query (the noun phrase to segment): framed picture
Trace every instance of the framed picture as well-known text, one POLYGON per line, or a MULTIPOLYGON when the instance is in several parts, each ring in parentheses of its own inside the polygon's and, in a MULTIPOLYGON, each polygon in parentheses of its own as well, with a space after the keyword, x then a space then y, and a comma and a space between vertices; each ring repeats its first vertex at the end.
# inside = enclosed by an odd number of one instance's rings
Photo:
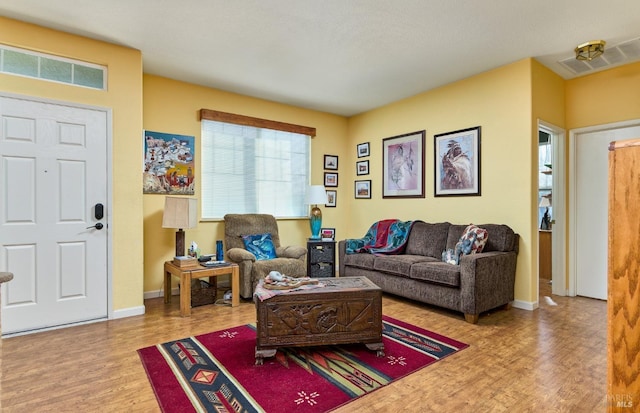
POLYGON ((337 201, 337 191, 335 190, 327 190, 326 192, 328 201, 325 205, 325 207, 336 207, 337 201))
POLYGON ((195 137, 191 136, 172 134, 145 130, 143 135, 144 139, 144 159, 143 194, 193 195, 195 191, 196 168, 195 163, 195 137))
POLYGON ((369 173, 369 161, 367 160, 363 160, 365 161, 360 161, 356 162, 356 169, 357 175, 368 175, 369 173))
POLYGON ((420 131, 383 139, 383 198, 425 198, 424 184, 425 136, 426 131, 420 131))
POLYGON ((332 155, 324 155, 324 169, 329 170, 337 170, 338 168, 338 156, 332 155))
POLYGON ((320 235, 321 233, 321 238, 324 240, 334 240, 335 238, 335 228, 321 228, 320 235))
POLYGON ((362 143, 357 145, 357 156, 358 158, 362 157, 366 157, 370 155, 370 149, 369 142, 365 142, 367 143, 362 143))
POLYGON ((435 135, 434 140, 435 149, 434 153, 435 159, 435 196, 481 196, 480 179, 480 148, 481 128, 479 126, 452 132, 435 135))
POLYGON ((333 173, 325 172, 324 175, 324 186, 327 187, 337 187, 338 185, 338 173, 333 173))
POLYGON ((355 180, 355 190, 354 195, 356 199, 371 199, 371 180, 355 180))

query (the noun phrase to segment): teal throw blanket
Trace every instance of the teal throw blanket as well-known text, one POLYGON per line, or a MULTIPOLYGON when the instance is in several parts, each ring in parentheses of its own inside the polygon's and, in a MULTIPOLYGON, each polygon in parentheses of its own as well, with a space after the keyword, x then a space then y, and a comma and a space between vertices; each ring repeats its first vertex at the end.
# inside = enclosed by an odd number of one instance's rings
POLYGON ((407 242, 412 225, 415 221, 402 221, 395 219, 389 219, 376 222, 369 229, 364 237, 359 239, 346 239, 346 253, 349 254, 365 252, 375 254, 399 254, 403 252, 407 242))

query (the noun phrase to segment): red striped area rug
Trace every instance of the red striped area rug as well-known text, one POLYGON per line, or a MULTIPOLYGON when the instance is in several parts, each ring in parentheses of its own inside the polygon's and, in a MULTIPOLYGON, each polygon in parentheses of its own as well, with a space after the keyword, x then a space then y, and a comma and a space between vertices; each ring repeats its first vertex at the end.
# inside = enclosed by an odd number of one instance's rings
POLYGON ((163 412, 266 412, 271 413, 310 412, 327 412, 369 393, 469 346, 468 345, 407 323, 383 316, 383 329, 384 357, 377 357, 375 353, 358 344, 337 346, 285 348, 278 351, 275 357, 264 359, 264 365, 255 365, 255 351, 256 339, 255 326, 250 324, 160 344, 138 350, 141 359, 159 404, 163 412))

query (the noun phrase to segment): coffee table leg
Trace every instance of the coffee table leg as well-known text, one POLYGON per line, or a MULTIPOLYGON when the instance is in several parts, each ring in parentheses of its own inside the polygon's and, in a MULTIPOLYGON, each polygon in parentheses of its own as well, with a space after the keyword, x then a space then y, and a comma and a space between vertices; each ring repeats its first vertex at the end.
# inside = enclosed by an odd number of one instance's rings
POLYGON ((261 350, 256 347, 255 354, 256 361, 255 365, 262 365, 263 363, 263 359, 265 358, 274 357, 277 351, 277 349, 263 349, 261 350))
POLYGON ((385 353, 384 352, 384 345, 381 341, 380 343, 371 343, 365 344, 368 349, 374 351, 376 351, 376 356, 379 357, 384 357, 385 353))

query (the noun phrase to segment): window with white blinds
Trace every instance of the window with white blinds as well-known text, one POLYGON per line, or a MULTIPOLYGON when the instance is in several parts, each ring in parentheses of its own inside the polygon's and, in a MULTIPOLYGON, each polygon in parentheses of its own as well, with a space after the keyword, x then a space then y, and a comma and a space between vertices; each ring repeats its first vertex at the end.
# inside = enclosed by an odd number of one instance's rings
POLYGON ((202 219, 222 219, 226 213, 260 213, 271 214, 278 218, 303 217, 308 216, 308 207, 305 203, 305 193, 310 181, 310 135, 202 119, 201 143, 202 153, 201 171, 202 219))

